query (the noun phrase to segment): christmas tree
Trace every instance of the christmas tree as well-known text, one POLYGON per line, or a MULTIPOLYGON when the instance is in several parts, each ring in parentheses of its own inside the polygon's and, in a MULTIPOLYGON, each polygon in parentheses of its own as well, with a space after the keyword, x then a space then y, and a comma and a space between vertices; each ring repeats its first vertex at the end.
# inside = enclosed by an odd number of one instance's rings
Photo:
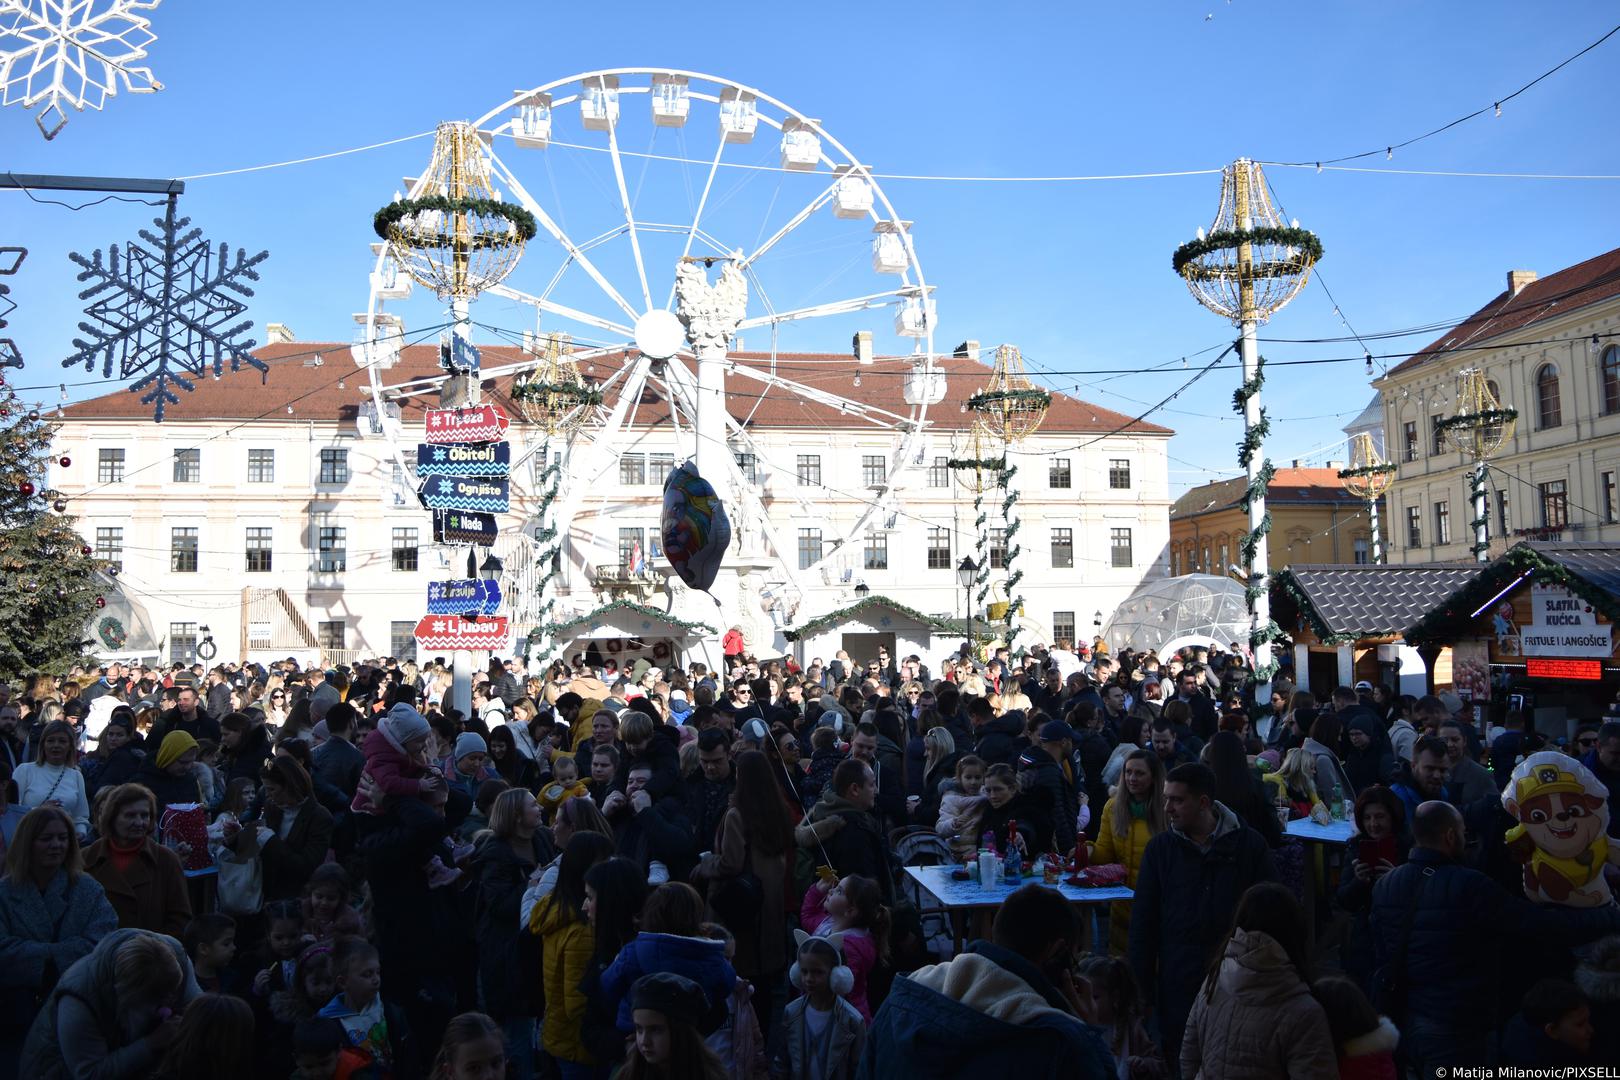
POLYGON ((66 507, 55 491, 44 490, 44 477, 54 454, 52 428, 36 407, 20 400, 8 384, 0 387, 0 680, 13 680, 36 672, 61 673, 82 655, 86 623, 102 600, 96 559, 73 527, 74 518, 53 510, 53 506, 66 507))

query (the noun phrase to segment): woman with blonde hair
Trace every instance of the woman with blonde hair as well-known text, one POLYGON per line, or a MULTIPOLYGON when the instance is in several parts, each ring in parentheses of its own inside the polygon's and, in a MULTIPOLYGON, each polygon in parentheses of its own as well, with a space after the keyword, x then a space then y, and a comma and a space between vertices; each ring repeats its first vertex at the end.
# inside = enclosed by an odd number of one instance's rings
MULTIPOLYGON (((1091 849, 1091 861, 1097 864, 1117 863, 1125 867, 1128 887, 1135 887, 1148 843, 1168 827, 1164 803, 1165 770, 1157 754, 1152 749, 1139 749, 1126 754, 1118 787, 1103 807, 1096 840, 1091 849)), ((1130 903, 1112 902, 1109 913, 1109 947, 1111 955, 1126 956, 1129 942, 1130 903)))
POLYGON ((31 807, 55 805, 67 812, 75 824, 75 829, 81 842, 88 836, 90 804, 83 776, 77 766, 76 734, 72 724, 59 720, 45 724, 35 742, 36 760, 18 765, 12 773, 20 805, 31 807))

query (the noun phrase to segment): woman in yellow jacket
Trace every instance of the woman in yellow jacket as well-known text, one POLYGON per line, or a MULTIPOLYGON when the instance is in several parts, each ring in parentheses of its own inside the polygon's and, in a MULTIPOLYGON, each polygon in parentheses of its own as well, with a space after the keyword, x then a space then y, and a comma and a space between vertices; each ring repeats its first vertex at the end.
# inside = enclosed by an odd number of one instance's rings
MULTIPOLYGON (((1120 783, 1103 808, 1097 839, 1092 846, 1090 858, 1093 864, 1119 863, 1126 868, 1126 885, 1135 889, 1144 853, 1149 841, 1167 828, 1164 804, 1164 769, 1156 753, 1151 750, 1135 750, 1124 759, 1120 783)), ((1109 947, 1112 956, 1128 955, 1130 902, 1116 901, 1110 905, 1109 947)))
POLYGON ((581 985, 589 969, 593 950, 593 931, 585 909, 585 874, 591 867, 612 857, 614 850, 613 839, 596 833, 576 832, 562 854, 555 890, 536 903, 530 914, 529 931, 542 939, 545 1011, 542 1029, 542 1045, 561 1065, 564 1076, 592 1074, 598 1065, 580 1038, 588 1001, 581 985))

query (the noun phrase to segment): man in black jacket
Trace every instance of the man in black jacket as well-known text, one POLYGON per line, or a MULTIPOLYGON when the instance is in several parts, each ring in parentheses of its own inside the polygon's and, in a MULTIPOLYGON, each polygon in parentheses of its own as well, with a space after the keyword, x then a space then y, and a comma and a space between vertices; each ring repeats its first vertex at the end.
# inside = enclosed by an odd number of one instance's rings
POLYGON ((883 832, 906 823, 906 807, 904 786, 899 772, 879 760, 879 733, 875 724, 861 723, 850 740, 849 759, 863 762, 870 768, 877 783, 877 789, 872 810, 883 832))
POLYGON ((827 790, 811 810, 806 823, 799 830, 800 843, 815 850, 819 862, 823 857, 839 877, 855 874, 871 878, 878 883, 887 905, 894 902, 894 887, 889 845, 872 810, 878 794, 877 781, 866 762, 851 757, 837 767, 827 790), (836 817, 842 821, 832 833, 814 827, 836 817), (819 847, 813 837, 805 839, 810 830, 822 837, 819 847))
POLYGON ((200 705, 197 689, 189 686, 183 686, 178 689, 176 706, 172 711, 163 712, 147 738, 153 746, 160 746, 163 739, 170 731, 183 730, 199 741, 206 738, 218 743, 221 735, 219 724, 200 705))
POLYGON ((1461 864, 1467 838, 1463 815, 1448 802, 1428 801, 1418 806, 1413 823, 1414 846, 1408 862, 1385 875, 1373 887, 1371 918, 1375 957, 1379 968, 1398 964, 1399 1000, 1379 1003, 1401 1030, 1402 1051, 1423 1076, 1443 1075, 1447 1067, 1485 1062, 1490 1033, 1498 1024, 1495 995, 1505 975, 1503 960, 1514 957, 1511 979, 1521 987, 1553 968, 1570 969, 1569 948, 1620 930, 1620 909, 1613 904, 1583 909, 1528 902, 1522 895, 1510 894, 1482 874, 1461 864))
POLYGON ((1206 743, 1218 728, 1218 717, 1213 701, 1200 687, 1198 673, 1192 666, 1182 670, 1178 676, 1176 699, 1187 703, 1192 713, 1191 727, 1193 734, 1206 743))
POLYGON ((1024 752, 1020 760, 1020 772, 1030 773, 1029 791, 1041 801, 1052 821, 1054 847, 1064 855, 1073 849, 1076 839, 1079 806, 1078 793, 1084 781, 1082 769, 1074 749, 1074 733, 1065 721, 1053 720, 1043 725, 1039 733, 1039 745, 1024 752))
POLYGON ((1149 841, 1142 858, 1132 909, 1130 932, 1130 961, 1145 999, 1157 1015, 1166 1060, 1178 1061, 1184 1029, 1193 1003, 1215 953, 1229 929, 1239 900, 1251 885, 1278 877, 1265 839, 1214 798, 1215 776, 1209 768, 1197 763, 1178 766, 1165 779, 1166 814, 1171 828, 1149 841))
POLYGON ((659 884, 666 880, 685 880, 697 861, 697 851, 692 840, 691 828, 679 798, 669 794, 655 800, 647 788, 654 774, 653 764, 639 761, 630 767, 624 792, 612 792, 602 805, 603 814, 613 825, 618 853, 635 861, 648 876, 649 883, 659 884))
POLYGON ((969 703, 969 715, 974 725, 976 740, 974 751, 987 765, 1000 764, 1014 765, 1022 751, 1029 746, 1023 735, 1025 713, 1020 709, 1011 709, 996 718, 986 699, 974 698, 969 703))
POLYGON ((713 850, 719 825, 729 806, 729 800, 735 788, 735 772, 730 753, 730 740, 724 729, 712 727, 701 732, 698 739, 700 769, 686 777, 685 784, 687 818, 694 826, 694 840, 699 851, 713 850))

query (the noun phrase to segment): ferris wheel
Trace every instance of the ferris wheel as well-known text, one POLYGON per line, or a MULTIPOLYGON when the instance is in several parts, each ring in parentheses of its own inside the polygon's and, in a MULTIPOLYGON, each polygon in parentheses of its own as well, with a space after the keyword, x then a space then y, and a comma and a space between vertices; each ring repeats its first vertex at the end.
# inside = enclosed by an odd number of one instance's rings
MULTIPOLYGON (((744 518, 758 524, 774 578, 803 596, 829 584, 872 528, 893 527, 903 471, 916 465, 927 437, 926 410, 945 395, 945 375, 935 362, 936 305, 914 246, 911 226, 862 162, 818 120, 757 89, 710 74, 655 68, 621 68, 577 74, 516 93, 475 120, 476 161, 495 200, 523 207, 538 226, 522 257, 453 313, 486 340, 503 337, 526 348, 519 363, 483 366, 482 378, 558 379, 559 361, 585 390, 547 416, 549 459, 562 465, 552 518, 566 527, 610 485, 637 418, 666 417, 677 442, 676 463, 690 456, 744 518), (768 501, 798 500, 804 513, 823 518, 828 500, 846 497, 847 512, 828 522, 823 547, 810 558, 772 522, 763 476, 795 476, 792 448, 761 442, 755 416, 793 417, 795 407, 808 416, 838 414, 840 436, 883 436, 883 470, 864 471, 858 493, 795 483, 773 484, 768 501), (699 334, 691 292, 730 289, 740 307, 719 340, 699 334)), ((403 399, 432 392, 442 379, 397 377, 392 370, 411 325, 443 324, 444 297, 411 288, 409 258, 387 242, 374 246, 369 297, 353 353, 369 373, 376 432, 390 440, 400 470, 415 440, 389 419, 403 399)), ((442 194, 442 175, 430 171, 409 184, 411 199, 442 194)))

